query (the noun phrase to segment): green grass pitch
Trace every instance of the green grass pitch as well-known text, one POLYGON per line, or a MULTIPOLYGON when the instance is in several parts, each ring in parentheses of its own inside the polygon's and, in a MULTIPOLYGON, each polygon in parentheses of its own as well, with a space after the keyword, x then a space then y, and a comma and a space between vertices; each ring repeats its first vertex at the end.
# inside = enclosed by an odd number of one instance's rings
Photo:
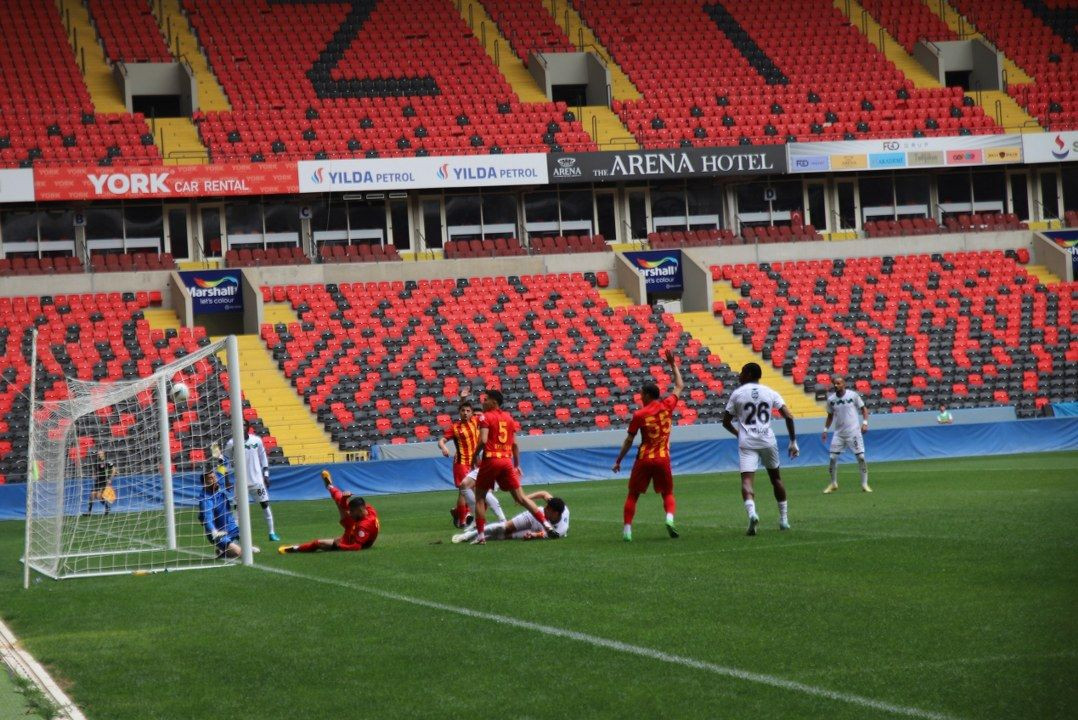
MULTIPOLYGON (((1071 718, 1078 699, 1078 618, 1078 452, 880 464, 869 467, 875 494, 859 493, 855 464, 842 465, 839 494, 824 496, 825 469, 787 470, 792 531, 780 534, 769 484, 758 484, 761 535, 749 539, 735 473, 678 477, 679 540, 667 538, 658 497, 642 497, 632 544, 620 540, 624 479, 557 486, 573 513, 570 537, 554 542, 503 542, 474 547, 449 543, 451 492, 371 497, 382 518, 382 535, 370 553, 278 556, 266 542, 255 569, 234 568, 134 577, 39 582, 21 589, 22 523, 0 523, 0 611, 31 652, 48 667, 92 720, 428 718, 1071 718)), ((328 501, 275 504, 278 529, 288 543, 337 534, 335 510, 328 501)), ((257 506, 251 514, 257 539, 265 536, 257 506)))

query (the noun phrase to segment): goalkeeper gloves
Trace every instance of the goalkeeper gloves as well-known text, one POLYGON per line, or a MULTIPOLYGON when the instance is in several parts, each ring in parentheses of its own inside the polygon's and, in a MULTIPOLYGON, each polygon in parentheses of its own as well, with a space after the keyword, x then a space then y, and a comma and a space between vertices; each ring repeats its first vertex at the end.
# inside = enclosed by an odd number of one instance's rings
POLYGON ((215 529, 211 535, 212 540, 215 542, 227 536, 228 533, 224 531, 219 529, 215 529))

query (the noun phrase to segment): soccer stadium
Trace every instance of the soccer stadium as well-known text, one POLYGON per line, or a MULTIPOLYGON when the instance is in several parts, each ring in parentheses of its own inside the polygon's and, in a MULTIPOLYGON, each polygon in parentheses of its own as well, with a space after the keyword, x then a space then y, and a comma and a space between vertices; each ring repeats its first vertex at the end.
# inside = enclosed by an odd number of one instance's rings
POLYGON ((1 0, 0 18, 0 718, 111 720, 414 718, 1072 718, 1078 699, 1078 529, 1078 3, 1073 0, 1 0))

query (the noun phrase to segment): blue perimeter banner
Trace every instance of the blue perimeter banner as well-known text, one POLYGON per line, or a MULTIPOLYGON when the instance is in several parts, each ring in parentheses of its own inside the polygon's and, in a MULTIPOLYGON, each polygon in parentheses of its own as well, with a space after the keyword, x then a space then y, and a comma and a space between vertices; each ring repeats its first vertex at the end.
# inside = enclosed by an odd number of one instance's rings
POLYGON ((239 270, 206 270, 204 271, 180 271, 179 275, 192 296, 192 311, 197 314, 243 311, 242 276, 239 270))
POLYGON ((635 251, 622 253, 625 257, 645 278, 647 292, 663 292, 682 291, 683 285, 680 250, 654 250, 650 251, 635 251))
MULTIPOLYGON (((1078 418, 1053 418, 1007 422, 920 427, 870 431, 865 437, 868 463, 925 459, 1078 450, 1078 418)), ((363 495, 454 490, 449 459, 439 458, 375 461, 328 465, 339 488, 363 495)), ((521 453, 525 485, 544 485, 613 478, 610 469, 620 447, 613 445, 606 447, 521 453)), ((737 484, 738 456, 734 437, 713 440, 675 443, 672 448, 674 474, 728 473, 731 490, 737 484)), ((320 499, 328 497, 320 478, 321 466, 276 466, 271 471, 271 499, 275 501, 320 499)), ((815 433, 800 438, 801 456, 793 462, 786 459, 786 437, 778 438, 784 465, 796 467, 825 466, 829 460, 828 451, 815 433)), ((21 484, 0 485, 0 520, 23 519, 27 486, 21 484)), ((176 479, 177 506, 189 506, 197 500, 197 478, 182 476, 176 479)), ((126 488, 132 479, 116 478, 117 511, 138 509, 125 502, 126 488)), ((617 478, 628 480, 628 466, 617 478)))

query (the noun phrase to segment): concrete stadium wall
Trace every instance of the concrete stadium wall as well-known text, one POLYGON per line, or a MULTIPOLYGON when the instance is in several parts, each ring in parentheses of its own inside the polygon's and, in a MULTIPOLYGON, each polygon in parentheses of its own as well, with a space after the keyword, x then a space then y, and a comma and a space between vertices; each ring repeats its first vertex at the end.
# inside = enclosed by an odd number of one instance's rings
POLYGON ((1043 265, 1051 272, 1066 282, 1074 281, 1074 264, 1070 251, 1062 247, 1043 234, 1035 233, 1033 240, 1033 262, 1043 265))

